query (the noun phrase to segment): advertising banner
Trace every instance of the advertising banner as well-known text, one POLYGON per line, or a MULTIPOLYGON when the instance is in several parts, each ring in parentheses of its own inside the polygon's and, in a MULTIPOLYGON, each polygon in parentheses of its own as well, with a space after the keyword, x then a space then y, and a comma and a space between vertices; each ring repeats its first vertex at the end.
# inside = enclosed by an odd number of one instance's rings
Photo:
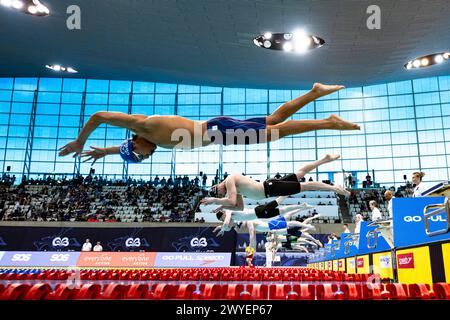
POLYGON ((182 267, 229 267, 231 263, 231 253, 198 253, 180 252, 176 253, 172 252, 158 252, 155 257, 154 266, 157 267, 173 267, 177 268, 182 267))
POLYGON ((232 231, 223 237, 216 237, 212 232, 214 228, 210 227, 144 227, 138 228, 120 227, 74 227, 70 228, 52 227, 8 227, 0 226, 1 250, 6 251, 71 251, 80 252, 83 244, 88 238, 92 244, 100 241, 104 251, 117 252, 212 252, 234 252, 236 247, 236 232, 232 231))
POLYGON ((89 267, 93 268, 108 267, 116 267, 145 268, 153 267, 155 259, 155 253, 151 252, 82 252, 79 256, 77 264, 78 267, 89 267))
MULTIPOLYGON (((425 244, 432 242, 450 240, 450 232, 438 235, 431 236, 427 234, 424 215, 424 208, 428 205, 444 203, 445 199, 444 197, 421 197, 417 198, 397 198, 393 199, 393 217, 394 239, 394 247, 407 247, 425 244)), ((447 226, 446 214, 442 213, 437 215, 432 216, 428 219, 429 232, 434 232, 440 230, 445 230, 447 226)))
POLYGON ((80 253, 76 252, 51 252, 13 251, 4 252, 4 253, 0 261, 0 266, 5 267, 65 267, 76 266, 80 253))
POLYGON ((383 237, 380 232, 375 232, 376 226, 369 226, 370 222, 362 221, 360 227, 360 233, 358 251, 358 255, 366 254, 385 251, 390 251, 391 249, 389 245, 383 237))

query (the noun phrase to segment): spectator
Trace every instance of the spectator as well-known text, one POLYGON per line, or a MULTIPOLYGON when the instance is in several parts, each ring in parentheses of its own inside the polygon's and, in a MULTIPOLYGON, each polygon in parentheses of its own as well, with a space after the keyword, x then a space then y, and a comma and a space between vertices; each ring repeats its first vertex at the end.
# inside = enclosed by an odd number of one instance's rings
POLYGON ((82 251, 85 252, 90 252, 92 249, 92 244, 90 243, 90 239, 86 239, 86 240, 82 247, 82 251))
POLYGON ((384 194, 384 198, 387 202, 388 200, 388 208, 389 218, 391 218, 393 217, 392 212, 392 199, 395 198, 391 190, 386 190, 384 194))
POLYGON ((94 246, 93 251, 95 252, 99 252, 103 251, 103 247, 101 246, 101 242, 99 241, 96 242, 98 243, 94 246))
POLYGON ((360 226, 361 222, 363 219, 363 218, 361 214, 356 214, 355 219, 355 232, 353 233, 358 234, 360 233, 360 226))
POLYGON ((422 182, 422 180, 425 175, 425 173, 423 172, 414 172, 412 175, 412 182, 414 186, 414 190, 413 197, 422 197, 422 193, 427 190, 426 189, 425 185, 422 182))
POLYGON ((342 229, 344 229, 343 233, 351 233, 351 232, 348 227, 348 224, 344 224, 343 226, 344 228, 342 229))
POLYGON ((329 235, 328 236, 328 240, 327 244, 332 244, 333 240, 337 240, 337 238, 335 234, 333 233, 329 235))
POLYGON ((311 176, 308 181, 311 182, 313 181, 313 178, 311 176))
POLYGON ((274 178, 277 179, 283 178, 282 177, 278 171, 274 178))
POLYGON ((375 200, 371 200, 369 203, 370 210, 372 211, 372 221, 374 221, 382 219, 382 215, 380 211, 377 206, 378 206, 377 202, 375 200))

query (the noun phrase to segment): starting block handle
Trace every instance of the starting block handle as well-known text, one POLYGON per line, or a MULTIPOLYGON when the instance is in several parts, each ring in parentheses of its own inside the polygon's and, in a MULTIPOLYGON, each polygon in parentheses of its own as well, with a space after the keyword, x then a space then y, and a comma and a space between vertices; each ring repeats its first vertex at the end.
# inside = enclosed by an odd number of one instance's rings
POLYGON ((375 249, 377 246, 378 232, 375 230, 371 230, 373 231, 368 231, 366 235, 367 241, 367 248, 370 249, 375 249), (370 239, 373 238, 373 245, 371 245, 371 243, 370 239))
POLYGON ((425 228, 426 234, 430 237, 434 236, 448 233, 450 230, 450 203, 449 198, 446 198, 446 199, 443 204, 435 204, 429 205, 424 208, 424 218, 425 228), (429 219, 433 216, 444 213, 445 213, 446 219, 446 227, 442 229, 434 231, 430 231, 429 228, 429 219), (434 210, 432 211, 428 212, 430 211, 428 210, 434 210))

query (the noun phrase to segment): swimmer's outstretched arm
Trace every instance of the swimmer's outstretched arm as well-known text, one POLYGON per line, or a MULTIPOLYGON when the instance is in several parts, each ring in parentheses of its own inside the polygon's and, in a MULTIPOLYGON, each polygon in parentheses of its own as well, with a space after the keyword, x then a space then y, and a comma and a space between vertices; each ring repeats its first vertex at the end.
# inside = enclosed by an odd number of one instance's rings
POLYGON ((238 194, 237 197, 237 205, 235 206, 228 206, 222 205, 213 210, 213 213, 217 213, 219 211, 223 210, 242 211, 244 210, 244 201, 242 195, 238 194))
POLYGON ((75 153, 75 156, 81 154, 83 150, 84 145, 90 135, 96 128, 102 124, 107 124, 124 128, 134 131, 139 130, 143 124, 141 120, 144 120, 148 117, 144 115, 131 115, 119 112, 100 111, 93 114, 86 123, 78 135, 77 139, 60 148, 59 156, 65 156, 72 153, 75 153))
POLYGON ((118 146, 109 147, 103 148, 90 146, 91 150, 87 151, 81 153, 81 157, 88 157, 82 162, 86 162, 92 160, 93 160, 92 165, 99 159, 104 157, 107 155, 115 154, 119 154, 120 152, 120 147, 118 146))
POLYGON ((245 222, 243 223, 247 224, 248 229, 249 233, 249 237, 250 247, 254 248, 256 252, 256 234, 253 223, 251 222, 245 222))
MULTIPOLYGON (((225 207, 236 207, 239 205, 238 202, 238 196, 234 178, 231 176, 226 179, 226 181, 227 197, 223 198, 208 197, 201 200, 203 201, 200 201, 204 204, 216 204, 221 205, 225 207)), ((243 205, 243 200, 242 202, 242 207, 243 205)))

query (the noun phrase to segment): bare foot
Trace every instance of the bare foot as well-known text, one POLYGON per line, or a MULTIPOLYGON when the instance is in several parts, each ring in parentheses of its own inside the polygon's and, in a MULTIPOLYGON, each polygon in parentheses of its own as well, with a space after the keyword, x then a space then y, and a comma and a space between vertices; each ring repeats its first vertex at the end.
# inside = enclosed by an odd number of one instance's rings
POLYGON ((323 159, 323 160, 327 162, 331 162, 336 160, 340 158, 340 155, 338 154, 333 154, 335 155, 330 154, 326 154, 323 159))
POLYGON ((356 124, 345 120, 334 114, 328 117, 327 120, 331 121, 334 125, 336 130, 360 130, 360 126, 356 124))
POLYGON ((344 86, 340 85, 326 85, 319 83, 314 83, 313 87, 311 90, 313 93, 317 94, 318 97, 320 97, 333 93, 337 91, 345 88, 344 86))
POLYGON ((335 192, 342 195, 349 197, 351 193, 345 189, 340 185, 336 185, 334 189, 335 192))

